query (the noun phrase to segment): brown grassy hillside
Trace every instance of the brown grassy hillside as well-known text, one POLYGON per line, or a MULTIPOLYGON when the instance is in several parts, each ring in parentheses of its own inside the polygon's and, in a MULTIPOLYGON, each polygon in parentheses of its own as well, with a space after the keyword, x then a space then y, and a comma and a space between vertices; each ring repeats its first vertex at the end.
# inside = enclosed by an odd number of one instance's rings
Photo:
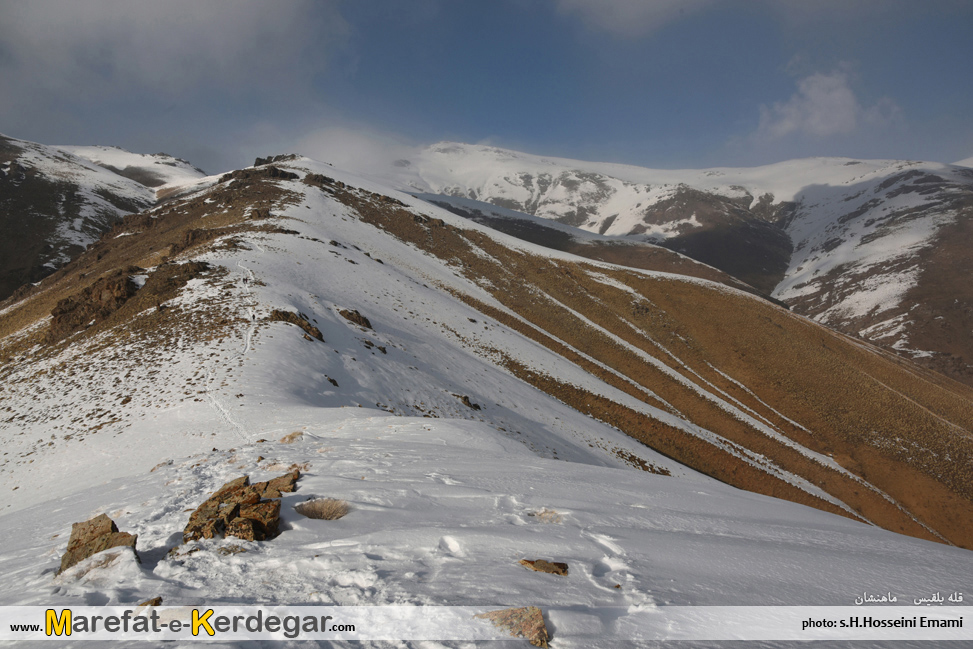
POLYGON ((773 477, 778 468, 801 476, 836 497, 871 522, 899 532, 973 547, 973 390, 755 298, 708 284, 558 259, 507 248, 478 231, 460 229, 356 192, 338 191, 337 196, 370 223, 454 264, 459 272, 487 288, 497 300, 531 324, 526 325, 494 309, 479 308, 653 406, 661 405, 725 440, 720 444, 702 443, 693 435, 585 394, 508 360, 507 366, 520 377, 688 465, 734 485, 841 513, 835 506, 773 477), (714 398, 750 414, 749 422, 731 414, 714 398), (584 357, 600 361, 629 380, 603 372, 584 357), (748 448, 758 458, 747 461, 732 449, 748 448))

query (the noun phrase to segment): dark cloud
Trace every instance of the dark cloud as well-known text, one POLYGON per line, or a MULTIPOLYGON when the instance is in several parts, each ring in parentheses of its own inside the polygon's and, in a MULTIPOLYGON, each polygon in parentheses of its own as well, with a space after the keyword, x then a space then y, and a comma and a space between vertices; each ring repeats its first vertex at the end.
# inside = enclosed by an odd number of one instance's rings
POLYGON ((0 121, 13 134, 40 132, 58 134, 57 123, 90 123, 97 130, 98 112, 116 113, 120 131, 124 129, 124 112, 137 113, 147 129, 154 123, 186 122, 217 104, 231 118, 252 103, 266 102, 268 97, 301 97, 328 65, 329 54, 345 40, 348 28, 335 2, 303 0, 264 2, 249 0, 169 0, 163 1, 109 0, 40 0, 33 2, 0 2, 0 121))
POLYGON ((319 43, 331 43, 342 37, 346 27, 333 3, 300 0, 270 3, 247 0, 168 0, 161 2, 122 0, 43 1, 6 4, 0 24, 0 41, 5 56, 0 61, 5 73, 25 85, 27 81, 48 91, 66 90, 76 94, 116 94, 135 90, 163 95, 178 95, 211 84, 223 88, 237 88, 258 82, 290 81, 324 64, 324 59, 305 56, 313 50, 320 55, 319 43))

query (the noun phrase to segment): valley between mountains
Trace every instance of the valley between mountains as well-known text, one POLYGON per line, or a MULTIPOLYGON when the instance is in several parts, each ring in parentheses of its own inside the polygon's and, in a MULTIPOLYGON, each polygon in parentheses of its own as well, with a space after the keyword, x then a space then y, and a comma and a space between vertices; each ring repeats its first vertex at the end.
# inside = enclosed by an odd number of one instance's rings
MULTIPOLYGON (((579 606, 743 603, 846 604, 864 587, 899 592, 963 588, 952 579, 973 569, 973 388, 891 350, 825 326, 825 311, 862 325, 839 295, 810 320, 780 302, 814 303, 838 263, 804 216, 808 194, 786 209, 787 231, 818 269, 802 285, 793 257, 765 270, 785 283, 772 285, 641 238, 611 236, 624 217, 541 221, 442 187, 407 187, 401 180, 364 177, 300 156, 277 156, 216 177, 185 169, 150 191, 140 211, 117 217, 83 253, 0 303, 0 483, 7 581, 1 603, 38 603, 48 597, 96 604, 137 602, 160 593, 169 601, 247 601, 340 603, 564 605, 553 617, 561 646, 624 646, 611 619, 583 621, 579 606), (193 555, 172 554, 190 511, 223 483, 245 473, 262 480, 297 466, 303 475, 297 492, 284 497, 281 535, 230 556, 217 552, 227 541, 202 539, 193 555), (141 565, 128 558, 52 576, 69 524, 103 512, 139 535, 141 565), (340 497, 352 504, 349 516, 317 528, 292 508, 311 495, 340 497), (515 564, 523 553, 571 563, 569 576, 536 575, 515 564), (514 223, 516 237, 493 228, 501 220, 514 223)), ((897 261, 882 267, 873 255, 856 266, 907 274, 897 261)), ((80 157, 68 159, 94 173, 118 173, 80 157)), ((767 226, 762 251, 786 246, 767 226)), ((900 312, 869 309, 859 316, 873 322, 900 312)), ((965 201, 966 189, 946 189, 944 201, 965 201)), ((135 163, 127 175, 146 180, 135 163)), ((920 176, 890 184, 901 189, 920 176)))

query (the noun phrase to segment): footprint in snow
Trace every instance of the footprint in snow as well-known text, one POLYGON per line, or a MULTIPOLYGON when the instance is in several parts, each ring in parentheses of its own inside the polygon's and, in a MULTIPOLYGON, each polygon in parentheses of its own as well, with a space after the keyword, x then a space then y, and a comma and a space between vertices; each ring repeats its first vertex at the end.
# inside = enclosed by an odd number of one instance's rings
POLYGON ((611 537, 607 535, 584 530, 580 533, 594 542, 606 554, 589 569, 583 568, 585 573, 594 585, 604 590, 622 594, 625 600, 632 605, 654 604, 655 600, 647 593, 636 587, 636 575, 632 574, 630 565, 625 561, 626 551, 611 537))

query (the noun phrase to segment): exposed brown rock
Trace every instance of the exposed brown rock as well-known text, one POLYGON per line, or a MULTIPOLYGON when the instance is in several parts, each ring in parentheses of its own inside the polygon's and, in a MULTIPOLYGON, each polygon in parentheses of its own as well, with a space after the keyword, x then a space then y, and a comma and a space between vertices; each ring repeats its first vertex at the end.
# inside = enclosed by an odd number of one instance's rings
POLYGON ((227 493, 249 485, 249 476, 241 476, 241 477, 228 482, 224 485, 212 495, 211 500, 216 500, 222 502, 223 496, 227 493))
POLYGON ((161 606, 163 602, 163 598, 160 596, 158 596, 153 598, 146 600, 138 604, 138 608, 149 606, 161 606))
POLYGON ((254 522, 255 526, 259 525, 260 530, 265 538, 276 536, 278 530, 281 502, 279 499, 275 499, 254 504, 246 505, 239 508, 240 517, 254 522))
POLYGON ((153 302, 157 304, 176 296, 179 290, 190 281, 211 270, 211 266, 204 262, 192 261, 185 263, 175 263, 169 262, 159 265, 155 271, 149 274, 144 286, 139 291, 137 299, 142 299, 146 303, 153 302))
POLYGON ((304 178, 302 182, 308 185, 316 186, 322 188, 327 188, 327 187, 335 184, 335 179, 320 174, 308 173, 304 178))
POLYGON ((265 537, 255 521, 246 518, 238 517, 229 524, 226 529, 226 536, 232 536, 246 540, 255 541, 263 540, 267 537, 265 537))
POLYGON ((461 395, 455 394, 453 395, 460 399, 463 404, 469 408, 478 411, 482 408, 477 404, 472 402, 467 395, 461 395))
POLYGON ((174 256, 190 247, 206 242, 232 231, 228 229, 191 229, 183 233, 182 239, 178 242, 171 245, 170 250, 170 256, 174 256))
POLYGON ((218 514, 218 503, 212 500, 208 500, 199 506, 190 516, 189 521, 184 529, 183 542, 187 542, 201 538, 212 538, 204 536, 204 530, 207 526, 218 514))
POLYGON ((263 158, 257 157, 254 162, 254 166, 260 166, 278 162, 282 162, 295 160, 300 157, 296 154, 279 154, 263 158))
POLYGON ((136 548, 137 535, 120 532, 114 522, 104 513, 89 520, 73 524, 71 534, 66 551, 62 558, 58 574, 85 559, 97 553, 110 548, 124 546, 131 547, 138 560, 138 555, 136 548))
POLYGON ((222 503, 242 505, 253 504, 261 501, 262 495, 262 490, 253 486, 246 486, 227 492, 223 497, 222 503))
POLYGON ((372 329, 370 321, 356 310, 339 309, 339 314, 349 321, 353 323, 368 329, 372 329))
POLYGON ((247 552, 247 549, 241 546, 237 545, 220 546, 217 550, 218 553, 225 556, 247 552))
POLYGON ((163 301, 175 296, 178 290, 190 280, 210 269, 209 265, 203 262, 190 262, 185 264, 163 263, 149 275, 141 289, 132 281, 131 276, 144 273, 145 269, 135 266, 128 266, 105 275, 80 291, 59 300, 51 312, 52 318, 45 341, 49 343, 55 343, 76 332, 84 330, 91 324, 96 325, 107 320, 111 322, 119 317, 116 313, 132 315, 152 305, 158 306, 163 301))
POLYGON ((269 488, 282 492, 290 493, 296 491, 296 483, 300 476, 300 471, 295 469, 289 473, 279 477, 271 479, 268 483, 269 488))
POLYGON ((280 500, 276 500, 282 493, 295 491, 300 472, 295 470, 287 474, 262 482, 250 485, 249 476, 243 476, 226 483, 193 511, 183 533, 183 543, 204 538, 216 538, 220 536, 234 536, 250 540, 262 540, 276 536, 279 528, 280 500))
POLYGON ((118 309, 138 291, 138 286, 131 280, 130 275, 140 272, 141 268, 131 267, 116 271, 102 278, 73 296, 60 300, 52 311, 49 338, 56 341, 86 327, 88 323, 102 321, 118 309))
POLYGON ((200 532, 202 538, 216 538, 224 534, 226 526, 224 520, 220 518, 207 520, 203 525, 200 532))
POLYGON ((260 169, 247 169, 237 170, 223 175, 218 182, 223 183, 232 180, 252 181, 263 178, 287 180, 297 179, 298 175, 291 172, 284 171, 274 166, 267 166, 260 169))
POLYGON ((290 311, 274 310, 269 319, 272 321, 282 321, 297 325, 309 335, 320 341, 324 341, 323 337, 319 329, 310 324, 306 317, 302 314, 295 313, 290 311))
POLYGON ((522 559, 519 563, 528 568, 535 571, 548 573, 563 576, 568 576, 568 564, 561 562, 551 562, 541 559, 534 560, 522 559))
POLYGON ((529 607, 513 608, 489 612, 476 615, 475 618, 490 619, 496 627, 508 631, 511 635, 526 638, 531 645, 547 649, 550 637, 543 619, 542 611, 538 607, 528 606, 529 607))
POLYGON ((240 511, 241 505, 237 503, 220 503, 217 516, 226 523, 232 520, 240 515, 240 511))

